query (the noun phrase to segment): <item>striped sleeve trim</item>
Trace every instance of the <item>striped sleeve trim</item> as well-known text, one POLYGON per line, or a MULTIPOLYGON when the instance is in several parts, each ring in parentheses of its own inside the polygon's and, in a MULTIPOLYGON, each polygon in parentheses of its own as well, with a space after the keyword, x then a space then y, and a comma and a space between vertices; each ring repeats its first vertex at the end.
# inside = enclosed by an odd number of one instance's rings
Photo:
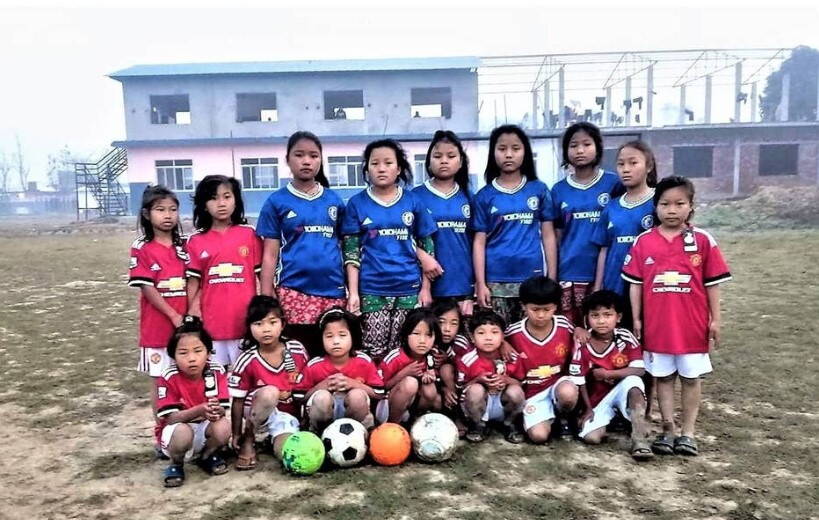
POLYGON ((201 273, 197 270, 189 268, 185 270, 185 274, 189 277, 201 278, 201 273))
POLYGON ((630 362, 628 366, 631 368, 645 368, 645 365, 643 360, 635 360, 630 362))
POLYGON ((586 382, 585 377, 579 376, 568 376, 569 381, 570 381, 576 385, 581 386, 581 385, 585 385, 586 382))
POLYGON ((732 280, 732 275, 728 272, 722 274, 715 277, 708 278, 704 280, 704 286, 708 287, 714 285, 732 280))
POLYGON ((231 403, 230 399, 221 399, 220 398, 219 403, 221 407, 227 410, 231 408, 231 403))
POLYGON ((248 395, 248 391, 240 389, 234 387, 230 387, 229 389, 229 393, 231 397, 236 398, 244 398, 248 395))
POLYGON ((155 286, 154 281, 148 278, 140 277, 131 277, 127 283, 127 285, 131 287, 146 286, 155 286))
POLYGON ((639 278, 634 276, 628 275, 627 273, 623 272, 622 271, 621 276, 621 277, 629 283, 641 285, 643 283, 642 279, 639 278))
POLYGON ((157 411, 157 417, 163 417, 182 410, 181 406, 177 405, 171 405, 162 408, 157 411))

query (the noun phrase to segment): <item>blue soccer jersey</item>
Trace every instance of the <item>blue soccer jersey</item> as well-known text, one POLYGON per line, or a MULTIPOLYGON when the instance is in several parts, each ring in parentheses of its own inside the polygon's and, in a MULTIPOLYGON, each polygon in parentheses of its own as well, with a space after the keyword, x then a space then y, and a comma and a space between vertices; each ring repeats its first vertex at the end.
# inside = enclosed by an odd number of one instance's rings
POLYGON ((344 213, 344 205, 339 196, 331 190, 320 187, 314 195, 308 195, 288 185, 269 195, 259 215, 256 231, 260 237, 281 240, 281 246, 278 265, 276 271, 276 285, 286 287, 306 294, 330 298, 345 298, 345 282, 339 230, 339 226, 344 213))
POLYGON ((360 294, 383 296, 402 296, 418 293, 421 283, 421 272, 417 259, 414 240, 428 237, 436 231, 436 226, 431 216, 417 197, 399 187, 398 194, 393 201, 386 203, 378 199, 369 188, 350 198, 342 223, 342 235, 359 235, 361 248, 359 287, 360 294))
POLYGON ((626 286, 621 276, 624 260, 637 236, 652 228, 654 206, 653 201, 654 189, 645 197, 632 203, 627 202, 624 196, 612 201, 603 212, 594 233, 593 242, 599 246, 608 248, 602 287, 616 292, 625 296, 626 286))
POLYGON ((561 281, 582 282, 586 283, 594 280, 599 247, 592 242, 592 235, 603 210, 609 203, 613 189, 621 183, 615 174, 599 169, 596 176, 589 184, 578 184, 570 175, 555 184, 552 189, 556 229, 563 231, 559 247, 559 257, 558 278, 561 281))
POLYGON ((437 226, 437 232, 433 235, 436 257, 444 272, 432 285, 432 296, 436 298, 459 296, 472 296, 474 292, 474 279, 472 259, 472 236, 470 224, 471 207, 469 194, 463 192, 457 184, 451 193, 442 193, 433 186, 429 180, 412 191, 421 201, 422 205, 428 209, 437 226))
POLYGON ((546 274, 546 260, 541 239, 541 222, 554 220, 551 194, 547 186, 539 180, 529 181, 524 179, 520 185, 511 189, 504 188, 495 180, 481 189, 475 197, 473 205, 473 231, 486 233, 485 268, 486 283, 514 282, 519 283, 533 276, 546 274))

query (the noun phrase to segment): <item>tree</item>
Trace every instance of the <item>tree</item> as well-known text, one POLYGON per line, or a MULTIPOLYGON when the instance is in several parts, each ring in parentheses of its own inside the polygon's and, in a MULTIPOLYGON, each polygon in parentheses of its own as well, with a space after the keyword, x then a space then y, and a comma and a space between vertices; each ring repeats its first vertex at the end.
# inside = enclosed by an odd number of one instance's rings
POLYGON ((30 170, 30 167, 26 164, 22 149, 22 146, 20 140, 19 135, 15 135, 16 143, 16 153, 14 157, 14 165, 16 169, 21 188, 21 191, 26 191, 28 186, 27 184, 30 170))
POLYGON ((768 76, 760 104, 762 121, 777 121, 776 113, 782 97, 782 80, 785 74, 789 74, 790 80, 788 111, 787 117, 789 121, 816 121, 817 106, 817 79, 819 68, 819 50, 805 46, 798 46, 792 52, 790 57, 782 63, 779 69, 768 76))
POLYGON ((62 186, 60 180, 60 174, 66 172, 74 172, 74 163, 83 161, 84 160, 74 155, 70 150, 66 144, 58 151, 48 155, 48 185, 56 189, 70 189, 73 184, 66 186, 62 186))
POLYGON ((11 170, 11 163, 3 152, 0 152, 0 192, 4 193, 9 191, 9 178, 11 170))

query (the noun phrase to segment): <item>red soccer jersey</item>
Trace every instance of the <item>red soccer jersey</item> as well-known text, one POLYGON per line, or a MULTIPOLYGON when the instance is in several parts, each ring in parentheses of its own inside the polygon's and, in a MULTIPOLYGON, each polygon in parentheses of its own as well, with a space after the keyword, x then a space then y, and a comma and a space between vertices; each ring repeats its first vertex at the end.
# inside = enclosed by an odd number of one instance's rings
POLYGON ((466 336, 462 334, 457 334, 451 343, 446 346, 446 354, 450 359, 454 359, 465 354, 473 349, 474 347, 466 336))
MULTIPOLYGON (((413 362, 417 361, 409 356, 400 348, 396 348, 389 352, 382 361, 379 368, 385 384, 401 370, 413 362)), ((433 362, 431 353, 426 355, 426 360, 423 360, 431 370, 433 362)), ((437 379, 439 373, 435 370, 437 379)))
MULTIPOLYGON (((182 246, 165 246, 156 241, 146 241, 141 237, 132 244, 130 256, 128 285, 133 287, 150 286, 154 287, 171 307, 182 316, 187 312, 187 305, 185 271, 185 262, 187 254, 182 246)), ((174 329, 172 322, 146 299, 144 295, 140 294, 140 320, 139 343, 141 347, 160 348, 166 347, 174 329)))
POLYGON ((527 398, 537 394, 547 389, 566 373, 567 366, 570 359, 573 342, 572 336, 574 328, 570 321, 563 316, 555 315, 552 319, 552 330, 546 338, 541 341, 533 337, 526 328, 527 318, 513 324, 507 328, 506 339, 517 352, 519 356, 513 370, 510 375, 522 382, 525 394, 527 398))
POLYGON ((200 278, 201 304, 202 316, 205 327, 215 340, 226 340, 242 338, 244 330, 244 321, 250 300, 256 293, 256 274, 261 268, 262 244, 251 225, 234 225, 223 231, 210 230, 206 232, 196 232, 190 238, 188 244, 189 261, 186 272, 188 276, 200 278))
POLYGON ((306 351, 302 344, 297 341, 287 341, 285 348, 285 355, 283 361, 276 367, 269 364, 262 356, 257 348, 250 349, 242 353, 238 358, 228 379, 228 384, 231 397, 238 398, 245 398, 260 387, 271 385, 278 389, 280 393, 279 410, 295 416, 299 413, 294 403, 292 394, 297 384, 301 379, 308 360, 306 351))
POLYGON ((690 228, 669 241, 660 234, 657 227, 638 236, 624 262, 623 278, 630 283, 642 285, 643 333, 643 344, 646 351, 675 355, 708 352, 708 330, 710 315, 706 287, 732 279, 729 269, 715 240, 711 235, 697 228, 690 228))
POLYGON ((601 353, 596 352, 590 344, 575 343, 572 360, 569 366, 569 374, 575 384, 581 385, 586 384, 592 406, 596 406, 614 386, 605 382, 595 380, 591 375, 591 371, 597 368, 616 370, 628 367, 637 368, 644 368, 642 350, 638 341, 627 329, 616 329, 614 341, 601 353))
POLYGON ((455 363, 457 373, 456 386, 461 389, 474 378, 487 374, 505 373, 512 375, 516 368, 517 362, 508 363, 503 361, 498 351, 497 358, 492 358, 487 354, 477 349, 473 349, 456 358, 455 363))
MULTIPOLYGON (((162 430, 167 424, 167 417, 173 413, 195 407, 206 402, 204 378, 190 379, 179 371, 178 367, 172 363, 156 381, 157 395, 157 415, 159 421, 155 429, 155 435, 159 443, 162 430)), ((226 409, 230 409, 230 399, 227 381, 223 369, 220 365, 214 363, 209 365, 216 377, 217 387, 217 398, 222 407, 226 409)))
POLYGON ((296 397, 303 397, 307 392, 330 376, 339 373, 370 386, 377 395, 384 395, 384 382, 377 368, 369 356, 360 352, 353 355, 341 369, 332 364, 328 356, 316 357, 309 361, 303 373, 303 377, 297 386, 296 397))

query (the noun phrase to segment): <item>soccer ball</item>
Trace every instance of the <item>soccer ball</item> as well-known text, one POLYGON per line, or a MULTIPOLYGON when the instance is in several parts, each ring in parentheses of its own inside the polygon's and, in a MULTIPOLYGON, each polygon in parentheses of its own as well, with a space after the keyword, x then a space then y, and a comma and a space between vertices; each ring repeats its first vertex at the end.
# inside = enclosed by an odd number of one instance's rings
POLYGON ((325 448, 320 438, 311 432, 302 431, 291 434, 285 442, 282 449, 282 463, 285 469, 290 472, 299 475, 309 475, 315 473, 322 466, 325 456, 325 448))
POLYGON ((323 432, 322 438, 328 458, 335 464, 341 467, 351 467, 362 461, 367 452, 367 431, 361 423, 349 418, 341 418, 331 423, 323 432))
POLYGON ((430 413, 419 417, 411 428, 411 435, 413 448, 417 456, 425 462, 441 462, 451 458, 456 448, 458 437, 458 431, 456 425, 447 417, 438 413, 430 413))
POLYGON ((370 453, 374 461, 380 465, 391 466, 398 465, 402 463, 408 458, 411 451, 411 442, 409 434, 402 426, 394 423, 385 423, 373 430, 370 436, 370 453))

